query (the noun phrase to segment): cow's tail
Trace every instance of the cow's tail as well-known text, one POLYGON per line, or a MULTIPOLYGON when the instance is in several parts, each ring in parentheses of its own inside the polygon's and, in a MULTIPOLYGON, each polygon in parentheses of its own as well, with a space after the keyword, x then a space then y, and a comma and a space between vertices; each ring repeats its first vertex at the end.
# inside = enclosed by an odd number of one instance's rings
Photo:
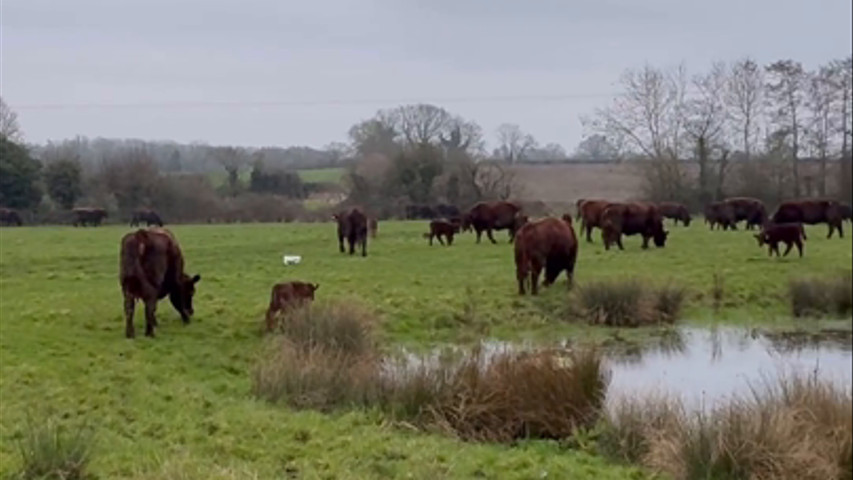
POLYGON ((146 275, 142 265, 142 260, 151 244, 150 232, 140 229, 129 236, 122 246, 121 257, 121 280, 123 287, 129 288, 136 294, 140 294, 144 296, 156 295, 156 289, 150 282, 146 275))

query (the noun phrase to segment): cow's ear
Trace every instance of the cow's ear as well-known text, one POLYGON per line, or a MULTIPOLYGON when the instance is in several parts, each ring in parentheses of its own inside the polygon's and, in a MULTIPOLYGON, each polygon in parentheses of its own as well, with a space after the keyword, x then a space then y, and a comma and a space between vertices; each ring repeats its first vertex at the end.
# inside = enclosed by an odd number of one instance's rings
POLYGON ((192 282, 193 283, 197 283, 201 278, 199 274, 197 274, 193 276, 191 280, 192 282))
POLYGON ((320 285, 318 284, 312 284, 312 287, 314 291, 318 290, 320 285))

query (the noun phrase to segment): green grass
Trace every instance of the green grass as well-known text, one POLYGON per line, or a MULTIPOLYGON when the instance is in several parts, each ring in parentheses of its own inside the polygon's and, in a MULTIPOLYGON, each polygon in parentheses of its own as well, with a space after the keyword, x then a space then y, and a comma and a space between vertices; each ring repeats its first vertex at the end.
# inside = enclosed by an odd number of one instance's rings
MULTIPOLYGON (((557 323, 566 303, 565 278, 536 298, 517 297, 512 256, 504 231, 497 234, 499 245, 474 244, 472 235, 462 235, 452 247, 428 246, 421 236, 426 222, 383 222, 378 239, 371 240, 367 259, 338 254, 333 224, 272 224, 172 226, 185 252, 188 271, 201 273, 193 323, 184 327, 167 301, 160 302, 158 339, 124 340, 121 295, 117 277, 119 239, 128 229, 122 226, 80 229, 68 227, 0 228, 0 476, 19 469, 18 439, 24 438, 27 414, 74 424, 84 418, 97 432, 90 468, 102 478, 282 478, 289 474, 299 478, 435 478, 540 478, 544 471, 552 478, 627 478, 641 474, 548 442, 526 442, 514 447, 462 443, 439 435, 428 435, 389 425, 377 411, 327 415, 294 411, 252 399, 250 372, 261 343, 258 333, 273 283, 290 278, 319 282, 318 299, 356 296, 381 314, 380 340, 422 346, 435 342, 472 340, 484 335, 504 338, 557 337, 595 338, 610 335, 607 329, 557 323), (284 267, 280 257, 286 253, 303 255, 301 265, 284 267)), ((673 228, 667 249, 642 251, 637 238, 626 239, 626 252, 605 252, 598 238, 593 246, 582 242, 575 280, 580 284, 593 279, 635 276, 654 282, 672 282, 687 289, 685 317, 696 324, 711 319, 713 273, 720 272, 726 279, 720 317, 734 323, 772 323, 788 317, 789 302, 784 297, 790 278, 802 275, 833 275, 851 265, 851 240, 823 239, 824 227, 810 228, 805 258, 769 259, 747 232, 711 232, 699 225, 687 229, 673 228)), ((137 327, 142 328, 142 312, 137 308, 137 327)))
POLYGON ((345 172, 345 168, 335 167, 329 168, 307 169, 298 170, 298 174, 304 182, 317 183, 339 183, 341 180, 345 172))

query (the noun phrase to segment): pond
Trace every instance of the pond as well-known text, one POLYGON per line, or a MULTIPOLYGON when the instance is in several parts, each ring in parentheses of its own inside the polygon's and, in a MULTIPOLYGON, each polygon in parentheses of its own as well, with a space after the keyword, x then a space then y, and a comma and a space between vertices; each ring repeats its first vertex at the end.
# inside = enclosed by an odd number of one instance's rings
MULTIPOLYGON (((650 341, 639 343, 621 339, 617 334, 604 344, 606 365, 610 373, 608 401, 612 402, 627 396, 634 397, 658 394, 679 398, 691 409, 712 407, 734 394, 749 395, 751 387, 759 387, 786 374, 815 374, 820 378, 834 382, 848 389, 853 387, 853 333, 849 330, 826 330, 818 332, 789 331, 783 332, 729 327, 712 329, 694 328, 677 328, 660 332, 650 341)), ((507 351, 526 351, 542 348, 569 349, 577 342, 563 340, 547 346, 496 341, 485 341, 480 344, 484 361, 499 353, 507 351)), ((425 361, 427 365, 453 356, 462 350, 458 347, 445 347, 433 351, 425 357, 403 352, 409 366, 425 361)))

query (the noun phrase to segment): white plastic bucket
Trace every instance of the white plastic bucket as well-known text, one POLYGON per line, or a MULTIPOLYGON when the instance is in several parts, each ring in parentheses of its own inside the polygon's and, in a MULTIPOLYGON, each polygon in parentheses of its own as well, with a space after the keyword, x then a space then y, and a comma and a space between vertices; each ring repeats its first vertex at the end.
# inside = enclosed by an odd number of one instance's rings
POLYGON ((283 257, 283 261, 284 265, 290 265, 299 264, 301 261, 301 256, 297 255, 284 255, 283 257))

